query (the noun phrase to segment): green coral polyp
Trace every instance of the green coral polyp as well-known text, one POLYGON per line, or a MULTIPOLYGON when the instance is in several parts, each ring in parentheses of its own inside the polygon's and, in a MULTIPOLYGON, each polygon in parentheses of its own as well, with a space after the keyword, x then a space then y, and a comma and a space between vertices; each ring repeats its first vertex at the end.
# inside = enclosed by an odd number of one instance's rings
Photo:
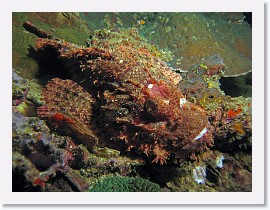
POLYGON ((113 177, 108 177, 100 180, 98 181, 93 185, 89 188, 89 192, 157 192, 161 191, 161 189, 159 185, 150 181, 146 179, 140 178, 127 177, 119 176, 111 176, 113 177))

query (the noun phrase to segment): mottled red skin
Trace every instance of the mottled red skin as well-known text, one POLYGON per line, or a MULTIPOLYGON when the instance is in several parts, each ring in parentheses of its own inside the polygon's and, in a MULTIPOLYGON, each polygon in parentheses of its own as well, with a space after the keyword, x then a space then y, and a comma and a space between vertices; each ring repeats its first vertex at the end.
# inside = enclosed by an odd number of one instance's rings
MULTIPOLYGON (((147 51, 138 50, 132 46, 124 45, 120 45, 112 49, 101 49, 96 47, 86 48, 82 48, 60 41, 45 39, 39 39, 36 44, 37 50, 55 49, 63 63, 72 63, 72 70, 67 66, 67 73, 72 74, 72 79, 80 84, 87 91, 92 94, 95 100, 92 105, 93 109, 93 116, 90 123, 95 126, 94 131, 99 138, 101 144, 108 145, 119 149, 119 145, 124 142, 128 149, 134 148, 138 151, 141 151, 151 158, 153 163, 165 164, 172 154, 177 158, 185 158, 190 154, 200 150, 212 144, 212 132, 206 115, 203 109, 191 103, 186 103, 184 106, 180 105, 179 100, 184 97, 172 78, 172 70, 163 62, 158 58, 152 55, 147 51), (207 132, 203 133, 200 138, 196 137, 206 128, 207 132)), ((66 118, 57 118, 57 120, 68 122, 66 118)), ((84 105, 78 104, 78 108, 84 105)))
POLYGON ((50 117, 51 122, 57 126, 58 127, 62 125, 69 124, 75 124, 75 122, 71 119, 66 117, 62 114, 58 113, 55 114, 50 117))

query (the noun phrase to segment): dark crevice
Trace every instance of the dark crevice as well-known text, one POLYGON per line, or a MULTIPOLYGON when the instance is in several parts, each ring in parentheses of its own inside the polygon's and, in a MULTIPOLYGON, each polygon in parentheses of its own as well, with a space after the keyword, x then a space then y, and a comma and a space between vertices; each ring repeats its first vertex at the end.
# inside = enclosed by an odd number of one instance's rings
POLYGON ((232 97, 236 97, 240 96, 247 97, 251 97, 252 95, 252 74, 251 72, 247 74, 235 77, 222 77, 220 80, 221 86, 220 86, 223 91, 224 91, 226 95, 228 95, 232 97))
POLYGON ((28 49, 28 56, 33 59, 37 61, 39 68, 39 73, 37 76, 38 78, 47 76, 58 77, 62 79, 67 79, 67 75, 66 77, 67 72, 64 70, 64 66, 59 58, 59 53, 58 53, 53 49, 49 49, 40 50, 38 53, 31 45, 28 49))
POLYGON ((245 17, 244 21, 245 21, 250 24, 251 28, 252 26, 252 12, 243 12, 243 14, 245 17))

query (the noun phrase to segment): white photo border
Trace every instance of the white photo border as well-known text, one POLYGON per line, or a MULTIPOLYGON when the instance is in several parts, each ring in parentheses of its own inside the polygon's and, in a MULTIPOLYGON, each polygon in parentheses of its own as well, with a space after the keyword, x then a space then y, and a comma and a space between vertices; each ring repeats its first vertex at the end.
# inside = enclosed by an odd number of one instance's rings
POLYGON ((89 1, 53 0, 40 1, 34 0, 10 0, 1 2, 1 33, 2 39, 1 54, 4 62, 1 61, 1 129, 2 133, 1 138, 1 182, 2 203, 7 204, 265 204, 265 180, 264 163, 265 151, 264 146, 265 142, 264 129, 264 22, 264 2, 261 0, 190 0, 184 2, 175 0, 137 0, 133 1, 113 0, 87 0, 89 1), (253 132, 252 155, 252 192, 174 192, 150 193, 146 192, 138 193, 92 193, 82 192, 78 193, 52 192, 12 192, 12 127, 11 101, 12 83, 12 12, 64 12, 62 11, 83 12, 181 12, 252 12, 252 67, 253 71, 252 82, 252 122, 253 132))

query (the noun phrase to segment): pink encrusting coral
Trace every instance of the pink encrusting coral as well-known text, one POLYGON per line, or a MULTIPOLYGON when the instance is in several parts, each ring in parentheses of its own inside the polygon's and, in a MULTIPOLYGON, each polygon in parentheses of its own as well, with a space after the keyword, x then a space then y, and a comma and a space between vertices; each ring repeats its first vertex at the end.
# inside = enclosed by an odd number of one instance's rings
POLYGON ((71 130, 85 143, 90 139, 91 145, 108 146, 122 150, 135 148, 135 150, 144 153, 155 163, 165 164, 171 158, 182 159, 187 157, 191 154, 211 146, 212 142, 212 130, 205 112, 202 108, 182 99, 185 98, 177 86, 182 77, 174 72, 151 51, 147 45, 138 45, 136 40, 140 39, 133 29, 119 32, 99 31, 94 38, 95 42, 90 48, 80 47, 66 42, 50 39, 38 39, 36 46, 37 51, 55 50, 64 64, 67 75, 71 75, 72 80, 63 80, 56 78, 49 82, 44 92, 45 105, 39 108, 38 115, 49 120, 54 118, 56 113, 60 114, 66 125, 71 130), (118 36, 129 36, 129 43, 123 39, 111 46, 112 39, 118 36))

